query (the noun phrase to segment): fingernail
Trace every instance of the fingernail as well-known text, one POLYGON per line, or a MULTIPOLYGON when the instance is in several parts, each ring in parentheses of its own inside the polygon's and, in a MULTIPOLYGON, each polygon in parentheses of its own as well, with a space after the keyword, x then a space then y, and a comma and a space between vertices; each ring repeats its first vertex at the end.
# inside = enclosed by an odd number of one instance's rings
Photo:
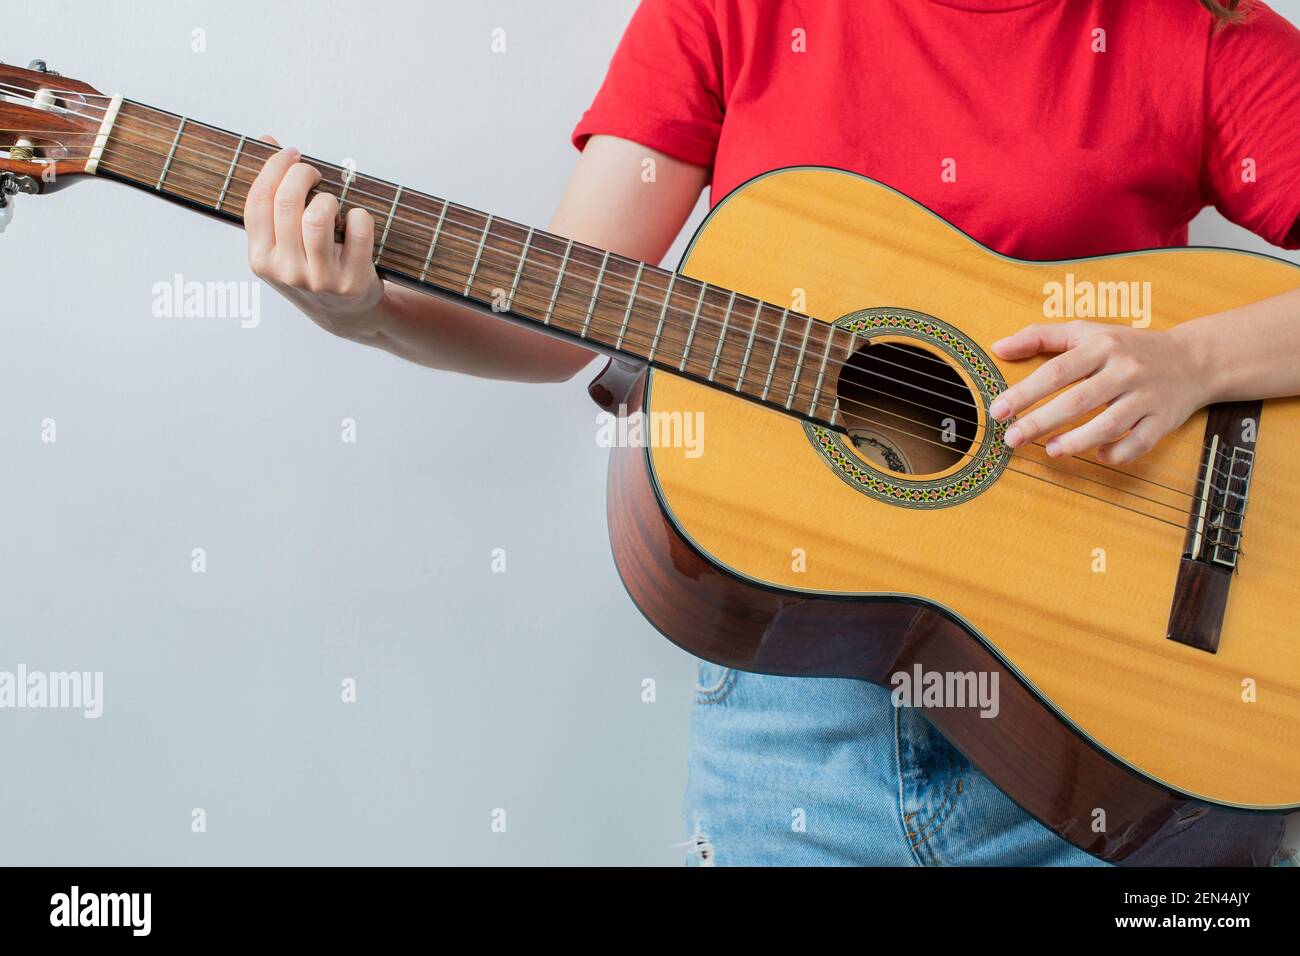
POLYGON ((1017 447, 1021 442, 1021 435, 1020 431, 1016 426, 1012 426, 1006 433, 1004 440, 1007 446, 1013 448, 1017 447))
POLYGON ((995 420, 1000 421, 1005 418, 1009 410, 1007 401, 1003 397, 999 397, 990 405, 990 412, 995 420))
POLYGON ((1045 450, 1050 457, 1058 457, 1061 451, 1059 442, 1054 438, 1047 443, 1045 450))

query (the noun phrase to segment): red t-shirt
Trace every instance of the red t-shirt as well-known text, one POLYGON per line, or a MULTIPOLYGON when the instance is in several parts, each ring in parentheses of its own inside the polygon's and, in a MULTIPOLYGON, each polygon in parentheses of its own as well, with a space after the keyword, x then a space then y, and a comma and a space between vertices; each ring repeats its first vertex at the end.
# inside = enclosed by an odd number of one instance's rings
POLYGON ((762 0, 643 0, 619 46, 601 90, 572 135, 580 149, 591 134, 612 134, 711 169, 714 203, 741 183, 772 168, 821 164, 859 172, 901 190, 995 250, 1030 259, 1066 258, 1187 243, 1187 223, 1207 204, 1276 245, 1300 249, 1300 32, 1264 4, 1256 3, 1247 23, 1216 30, 1213 17, 1195 0, 762 0))

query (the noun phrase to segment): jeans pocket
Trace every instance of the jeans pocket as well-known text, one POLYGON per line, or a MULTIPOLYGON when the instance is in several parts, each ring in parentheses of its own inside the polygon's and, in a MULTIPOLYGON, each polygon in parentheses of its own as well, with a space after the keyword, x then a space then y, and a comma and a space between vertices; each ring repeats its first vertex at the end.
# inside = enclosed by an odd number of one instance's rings
POLYGON ((706 661, 700 660, 698 664, 697 682, 695 688, 695 703, 700 704, 721 704, 731 693, 737 680, 737 672, 732 669, 706 661))

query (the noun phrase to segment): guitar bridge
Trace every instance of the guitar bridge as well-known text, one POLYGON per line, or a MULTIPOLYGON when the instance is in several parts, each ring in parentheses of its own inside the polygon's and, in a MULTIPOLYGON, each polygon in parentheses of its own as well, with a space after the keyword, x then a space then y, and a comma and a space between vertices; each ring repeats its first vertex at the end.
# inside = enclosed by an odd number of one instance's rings
POLYGON ((1234 444, 1229 451, 1224 448, 1219 435, 1215 434, 1211 439, 1203 464, 1201 482, 1185 557, 1195 560, 1204 558, 1216 565, 1231 569, 1237 566, 1254 462, 1254 450, 1234 444))
POLYGON ((1231 580, 1238 569, 1255 454, 1254 445, 1258 434, 1262 401, 1211 405, 1206 427, 1205 448, 1179 567, 1167 629, 1167 638, 1211 653, 1217 653, 1231 580))

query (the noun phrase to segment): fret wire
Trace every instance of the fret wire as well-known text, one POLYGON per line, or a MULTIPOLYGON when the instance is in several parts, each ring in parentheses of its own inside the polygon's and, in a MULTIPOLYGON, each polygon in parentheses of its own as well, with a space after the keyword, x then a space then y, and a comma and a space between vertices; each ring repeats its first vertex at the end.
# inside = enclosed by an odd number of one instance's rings
MULTIPOLYGON (((574 239, 569 239, 566 246, 565 250, 545 315, 543 325, 549 325, 558 297, 565 272, 574 243, 574 239)), ((586 327, 584 323, 584 336, 586 327)))
POLYGON ((220 193, 215 209, 220 211, 235 173, 238 166, 239 159, 247 137, 241 135, 220 193))
POLYGON ((186 124, 186 118, 182 117, 162 168, 161 174, 155 188, 156 191, 160 191, 174 158, 184 129, 186 124))
POLYGON ((728 302, 718 336, 718 342, 716 346, 707 380, 712 384, 716 373, 722 351, 726 340, 728 325, 731 317, 731 313, 737 293, 733 290, 729 296, 728 302))
MULTIPOLYGON (((177 117, 183 121, 183 127, 178 129, 178 139, 182 138, 185 132, 198 128, 206 132, 228 136, 236 141, 236 146, 233 151, 231 165, 223 176, 222 187, 217 200, 223 207, 232 196, 235 184, 240 181, 237 177, 242 168, 241 160, 246 155, 253 159, 257 159, 252 148, 269 151, 275 148, 259 141, 194 121, 177 117)), ((339 175, 338 186, 340 190, 338 194, 340 205, 344 206, 349 199, 351 187, 360 177, 353 169, 311 157, 304 157, 304 161, 339 175)), ((430 272, 433 268, 433 257, 437 252, 438 245, 441 240, 441 233, 447 228, 449 204, 444 201, 437 220, 430 243, 431 254, 427 254, 419 272, 420 282, 427 282, 430 272)), ((409 193, 405 188, 375 178, 374 183, 402 189, 402 196, 397 196, 385 219, 385 232, 388 238, 381 237, 381 251, 377 259, 387 252, 387 242, 392 239, 392 226, 399 221, 397 210, 404 210, 408 208, 400 200, 409 193)), ((492 215, 488 217, 485 234, 480 236, 475 253, 475 263, 471 270, 468 290, 472 293, 472 285, 477 277, 477 268, 481 268, 483 254, 487 251, 486 243, 492 240, 491 223, 503 221, 492 215)), ((609 253, 593 249, 602 252, 602 272, 598 279, 603 285, 603 276, 608 273, 609 253)), ((591 321, 595 318, 594 306, 584 318, 584 327, 589 333, 591 321)), ((152 115, 164 115, 159 111, 141 104, 133 104, 152 115)), ((598 305, 602 288, 598 285, 593 287, 594 299, 598 305)), ((625 313, 626 326, 622 337, 625 342, 630 326, 630 316, 625 313)), ((570 262, 572 261, 572 245, 566 244, 566 253, 570 262)), ((200 141, 215 146, 220 145, 216 140, 201 138, 200 141)), ((640 263, 638 267, 642 282, 645 263, 640 263)), ((634 310, 638 302, 633 298, 630 304, 634 310)), ((660 346, 664 339, 660 334, 660 346)), ((362 204, 361 208, 371 208, 362 204)), ((179 147, 175 152, 179 156, 179 147)), ((558 304, 558 294, 555 302, 558 304)), ((202 169, 201 163, 198 168, 202 169)))
POLYGON ((392 223, 400 202, 400 198, 403 190, 401 186, 399 186, 395 195, 392 207, 389 212, 380 243, 374 260, 376 265, 382 255, 387 242, 392 223))
POLYGON ((601 271, 595 274, 595 285, 591 287, 591 303, 586 309, 586 319, 582 320, 582 332, 578 333, 582 338, 586 338, 586 332, 591 326, 591 315, 595 310, 595 300, 601 292, 601 281, 604 277, 604 267, 610 263, 610 255, 607 250, 601 262, 601 271))
POLYGON ((436 224, 433 234, 422 268, 419 281, 424 283, 431 264, 434 251, 440 235, 446 215, 450 203, 444 201, 443 207, 436 224))
POLYGON ((790 310, 787 308, 782 311, 782 316, 774 342, 772 360, 766 375, 764 386, 761 397, 766 402, 780 354, 783 345, 783 338, 784 330, 790 310))
MULTIPOLYGON (((245 154, 252 156, 250 144, 262 145, 244 136, 239 136, 232 156, 231 165, 224 177, 217 202, 218 211, 226 203, 241 167, 240 161, 245 154)), ((443 202, 420 274, 420 282, 426 282, 433 265, 433 258, 447 221, 450 204, 443 202)), ((780 362, 780 353, 785 344, 782 337, 791 311, 784 308, 773 349, 772 361, 765 377, 763 393, 764 399, 769 394, 780 362)), ((756 307, 741 366, 741 372, 735 387, 742 390, 754 352, 753 347, 758 340, 757 329, 762 317, 762 303, 756 307)), ((220 129, 191 122, 187 118, 181 117, 160 181, 164 185, 186 130, 197 126, 215 133, 226 133, 220 129)), ((464 293, 467 297, 471 291, 487 245, 491 238, 492 222, 501 222, 494 215, 488 214, 483 232, 478 241, 474 261, 464 293)), ((683 355, 679 368, 684 371, 690 360, 690 355, 708 288, 707 284, 702 284, 693 314, 683 355)), ((589 333, 602 289, 603 279, 608 270, 609 252, 603 252, 600 271, 594 284, 592 299, 584 319, 582 336, 589 333)), ((667 312, 672 306, 672 294, 675 290, 676 273, 670 273, 670 282, 652 340, 652 349, 655 356, 662 344, 667 312)), ((726 343, 725 337, 733 318, 734 304, 738 293, 731 293, 710 372, 711 379, 716 375, 726 343)), ((619 333, 618 348, 625 342, 630 325, 631 312, 637 305, 636 294, 643 279, 645 263, 638 263, 637 275, 619 333)), ((558 301, 558 285, 562 285, 567 264, 572 258, 573 241, 568 239, 557 277, 557 282, 548 306, 547 323, 558 301)), ((401 202, 404 187, 395 187, 398 191, 388 215, 380 248, 382 252, 391 236, 392 224, 397 221, 397 209, 404 209, 401 202)), ((798 384, 806 358, 806 350, 811 328, 806 328, 792 383, 791 404, 793 395, 797 394, 798 384)), ((352 183, 358 178, 351 170, 328 163, 318 163, 345 174, 340 195, 340 206, 346 202, 352 183)), ((820 389, 825 387, 825 370, 829 363, 829 355, 826 351, 819 372, 819 386, 814 389, 814 406, 820 399, 820 389)), ((518 272, 511 299, 516 296, 518 283, 522 281, 522 274, 518 272)), ((525 240, 524 258, 532 251, 530 238, 525 240)), ((840 404, 837 398, 832 415, 840 414, 840 404)), ((229 138, 236 138, 235 134, 228 133, 229 138)), ((828 349, 834 345, 828 341, 828 349)), ((218 145, 215 141, 203 140, 218 145)), ((530 237, 536 233, 530 230, 530 237)))
POLYGON ((805 317, 806 325, 797 356, 796 367, 792 379, 790 392, 785 405, 786 410, 790 410, 798 385, 798 380, 802 369, 808 338, 814 320, 809 317, 805 317))
POLYGON ((664 301, 650 348, 647 361, 653 363, 666 318, 677 275, 675 271, 670 274, 670 279, 664 301))
POLYGON ((468 297, 470 293, 477 269, 479 266, 485 244, 487 240, 493 218, 492 214, 488 214, 482 236, 480 240, 470 274, 464 290, 464 296, 468 297))
MULTIPOLYGON (((223 129, 186 118, 176 117, 181 120, 181 127, 178 131, 177 139, 186 130, 192 131, 196 128, 200 130, 238 140, 232 161, 233 169, 229 171, 223 183, 223 189, 228 197, 230 188, 236 182, 235 176, 241 168, 239 161, 245 153, 253 158, 251 147, 255 146, 262 150, 274 152, 276 147, 261 142, 244 136, 238 136, 234 133, 223 129)), ((340 205, 346 202, 351 186, 357 179, 361 178, 354 169, 312 157, 304 157, 303 161, 308 162, 315 166, 342 174, 339 184, 342 188, 339 195, 340 205)), ((171 115, 154 107, 132 101, 125 101, 130 105, 151 116, 166 118, 171 115)), ((435 227, 433 245, 438 240, 440 230, 445 223, 448 208, 448 204, 445 202, 439 217, 440 226, 435 227)), ((223 146, 217 140, 200 137, 198 142, 211 146, 223 146)), ((378 185, 392 186, 399 189, 396 184, 377 179, 370 180, 378 185)), ((136 119, 154 126, 160 126, 160 123, 150 123, 148 119, 143 117, 133 117, 136 119)), ((489 222, 489 231, 491 221, 503 222, 494 216, 488 216, 489 222)), ((605 253, 605 258, 601 261, 607 266, 608 253, 605 253)), ((406 208, 398 200, 397 206, 400 210, 406 208)), ((156 139, 156 137, 141 133, 145 138, 156 139)), ((422 275, 427 276, 427 270, 422 268, 422 275)), ((224 204, 225 197, 220 197, 219 201, 224 204)), ((436 197, 424 197, 437 201, 436 197)), ((398 221, 394 215, 393 222, 398 221)), ((403 189, 404 194, 410 192, 403 189)), ((480 247, 484 240, 480 239, 480 247)), ((593 252, 603 250, 592 249, 593 252)), ((207 172, 213 172, 210 168, 207 172)), ((203 169, 200 164, 198 168, 203 169)), ((125 145, 135 145, 129 143, 125 145)), ((415 195, 425 195, 417 193, 415 195)))
MULTIPOLYGON (((214 127, 207 127, 183 117, 174 117, 178 124, 154 189, 173 191, 167 180, 176 181, 187 166, 192 166, 200 173, 211 177, 202 187, 209 198, 211 183, 219 174, 219 160, 210 164, 194 161, 180 156, 179 147, 186 135, 190 135, 193 142, 197 130, 207 130, 213 133, 225 133, 214 127), (170 170, 178 164, 184 168, 174 173, 170 170)), ((238 177, 242 170, 241 162, 244 155, 254 158, 267 148, 247 137, 229 133, 223 144, 200 138, 195 142, 210 142, 222 152, 229 150, 229 139, 236 139, 229 167, 223 177, 215 207, 219 213, 224 208, 237 211, 238 192, 234 188, 239 181, 238 177), (254 144, 258 147, 258 153, 253 150, 254 144), (235 203, 227 208, 226 202, 235 203)), ((380 244, 380 255, 385 254, 387 241, 394 241, 394 235, 409 239, 412 234, 401 232, 395 234, 391 232, 394 223, 410 221, 399 217, 398 210, 405 212, 409 209, 416 215, 431 218, 433 214, 414 207, 403 205, 402 198, 409 200, 410 195, 394 184, 385 184, 398 190, 389 211, 380 244)), ((756 361, 754 348, 760 338, 757 334, 759 323, 763 323, 765 334, 768 325, 763 316, 763 304, 759 303, 754 312, 750 331, 747 335, 739 376, 734 387, 738 390, 744 390, 749 365, 761 363, 761 350, 756 361)), ((670 279, 655 328, 651 346, 651 362, 657 355, 658 349, 664 346, 663 332, 667 329, 666 317, 669 310, 684 315, 686 310, 674 307, 672 296, 675 292, 676 273, 669 272, 670 279)), ((450 203, 444 202, 440 210, 420 276, 422 282, 427 281, 429 274, 434 268, 434 258, 448 222, 457 222, 454 216, 449 217, 450 203)), ((792 313, 790 309, 783 309, 771 360, 764 383, 763 394, 765 401, 776 379, 777 369, 783 369, 780 353, 787 345, 784 341, 784 330, 792 313)), ((812 395, 810 413, 816 416, 822 390, 827 390, 827 375, 830 351, 837 347, 832 338, 838 333, 832 329, 826 332, 827 338, 812 395)), ((629 333, 642 336, 645 330, 640 324, 635 331, 630 328, 631 311, 639 306, 637 295, 640 291, 639 285, 644 279, 644 262, 637 266, 637 275, 619 333, 619 348, 625 343, 629 333)), ((739 295, 732 293, 727 306, 727 312, 721 323, 721 330, 710 372, 710 382, 719 370, 726 345, 726 336, 734 322, 734 304, 739 295)), ((708 289, 707 285, 701 284, 700 291, 692 316, 680 367, 684 372, 689 363, 694 338, 698 333, 698 326, 708 289)), ((786 407, 791 408, 798 393, 803 368, 807 363, 807 348, 811 341, 811 324, 805 328, 794 371, 786 407)), ((538 267, 536 251, 531 249, 531 242, 537 233, 529 228, 529 237, 524 240, 520 264, 511 287, 511 303, 513 304, 522 282, 522 269, 538 267)), ((602 290, 603 279, 607 272, 611 253, 603 252, 600 271, 593 286, 592 301, 583 324, 583 336, 587 335, 596 316, 596 310, 602 290)), ((558 294, 565 281, 568 264, 572 262, 573 240, 567 240, 554 287, 548 305, 546 323, 550 321, 554 310, 558 304, 558 294)), ((488 214, 483 234, 478 241, 474 261, 465 295, 470 293, 488 243, 493 240, 491 229, 493 224, 503 222, 488 214)), ((149 174, 147 164, 131 163, 125 173, 148 188, 149 174)), ((835 397, 831 405, 830 420, 832 425, 843 421, 842 402, 835 397)), ((356 176, 349 173, 343 184, 339 205, 345 205, 356 176)), ((844 348, 851 357, 854 337, 850 336, 850 345, 844 348)), ((150 110, 150 114, 169 119, 158 111, 150 110)), ((553 256, 553 251, 548 248, 543 250, 546 257, 553 256)), ((464 237, 466 246, 473 241, 471 237, 464 237)), ((155 161, 158 153, 155 149, 150 157, 155 161)), ((427 222, 415 224, 421 228, 427 228, 427 222)), ((201 179, 193 178, 191 182, 200 183, 201 179)), ((390 256, 403 254, 389 251, 390 256)), ((127 130, 130 134, 137 135, 135 130, 127 130)), ((485 215, 471 210, 475 216, 485 215)), ((459 242, 462 238, 458 233, 455 237, 459 242)), ((159 143, 168 141, 159 137, 159 143)), ((715 320, 705 317, 712 324, 715 320)))
POLYGON ((352 184, 357 177, 356 171, 349 167, 343 167, 345 173, 341 183, 342 188, 339 197, 339 204, 341 212, 347 200, 347 194, 352 184))
POLYGON ((735 387, 735 391, 741 391, 744 379, 751 356, 753 345, 757 331, 763 304, 760 300, 756 305, 751 331, 748 338, 737 383, 735 387))
POLYGON ((701 283, 700 292, 689 329, 681 362, 679 366, 679 371, 685 370, 700 314, 706 293, 709 287, 708 283, 701 283))
POLYGON ((827 340, 811 403, 809 413, 815 417, 815 412, 819 397, 823 384, 826 368, 835 331, 834 325, 827 328, 827 340))
POLYGON ((515 296, 528 254, 530 244, 535 231, 533 227, 529 227, 526 236, 519 261, 511 286, 506 306, 507 311, 512 310, 515 296))
POLYGON ((627 307, 614 348, 621 349, 636 299, 639 285, 644 269, 644 262, 639 262, 630 294, 627 307))
MULTIPOLYGON (((787 316, 784 312, 781 318, 781 329, 777 336, 777 342, 774 348, 774 362, 768 372, 767 381, 769 386, 772 378, 772 368, 775 368, 777 351, 780 352, 781 342, 781 337, 784 333, 784 327, 787 316)), ((434 230, 434 237, 429 249, 429 257, 425 261, 425 271, 428 271, 428 265, 433 253, 433 246, 437 243, 438 235, 438 230, 441 229, 443 218, 446 216, 447 208, 446 202, 443 206, 441 215, 438 220, 438 228, 434 230)), ((690 334, 694 334, 699 315, 706 292, 707 286, 702 286, 701 291, 690 329, 690 334)), ((745 355, 747 363, 750 355, 750 348, 754 340, 754 335, 757 330, 759 315, 762 307, 760 305, 755 311, 753 328, 750 333, 749 345, 746 349, 745 355)), ((478 247, 478 254, 474 263, 474 269, 478 268, 478 259, 484 250, 484 246, 487 240, 487 233, 490 229, 491 219, 491 215, 487 221, 487 227, 478 247)), ((827 346, 827 354, 823 356, 822 371, 819 372, 818 381, 818 389, 820 389, 826 369, 828 351, 831 344, 828 333, 827 346)), ((599 278, 598 276, 597 285, 593 291, 593 307, 588 312, 588 324, 584 324, 584 333, 590 321, 594 308, 594 304, 597 299, 599 291, 599 278)), ((669 292, 664 305, 664 310, 660 315, 660 327, 663 323, 663 318, 666 314, 669 300, 671 300, 671 285, 669 285, 669 292)), ((177 130, 177 138, 173 144, 172 153, 174 153, 182 133, 183 126, 185 126, 185 121, 182 117, 181 128, 177 130)), ((723 328, 723 333, 719 337, 719 351, 723 344, 723 339, 725 335, 725 326, 727 326, 727 319, 724 319, 723 328)), ((793 383, 794 388, 797 388, 797 378, 800 373, 800 369, 802 365, 803 356, 801 351, 800 360, 800 366, 796 370, 796 379, 793 383)), ((226 187, 230 181, 230 176, 227 176, 226 182, 226 186, 222 187, 222 199, 218 199, 218 206, 219 208, 225 193, 226 187)), ((394 213, 390 211, 389 221, 386 226, 385 231, 385 238, 389 230, 394 213)), ((239 148, 243 148, 243 138, 240 138, 239 147, 235 156, 235 165, 238 165, 238 156, 239 148)), ((809 336, 810 328, 806 328, 803 340, 805 347, 809 336)), ((608 252, 605 253, 602 262, 602 275, 608 258, 608 252)), ((565 258, 566 260, 572 245, 572 241, 569 241, 569 245, 565 250, 565 258)), ((471 281, 467 287, 467 295, 473 281, 473 273, 471 273, 471 281)), ((528 243, 525 242, 524 255, 528 254, 528 243)), ((682 367, 685 367, 686 359, 686 355, 682 356, 682 367)), ((745 365, 742 363, 741 381, 744 376, 745 365)), ((818 392, 814 392, 814 407, 818 396, 818 392)), ((629 299, 628 314, 632 306, 632 300, 629 299)), ((624 324, 624 329, 628 322, 628 317, 625 315, 624 324)), ((641 269, 638 266, 638 280, 640 280, 641 269)), ((736 294, 732 292, 732 302, 735 302, 736 294)), ((764 397, 766 397, 767 391, 767 386, 764 386, 764 397)), ((728 305, 728 318, 731 310, 731 304, 728 305)), ((715 354, 715 360, 714 365, 718 364, 718 359, 715 354)), ((520 259, 520 267, 523 267, 523 258, 520 259)), ((839 399, 836 400, 836 408, 839 408, 839 399)), ((555 295, 552 295, 552 304, 554 304, 555 295)), ((231 175, 234 171, 234 165, 231 169, 231 175)), ((162 176, 166 177, 166 168, 162 176)), ((394 200, 394 207, 396 207, 396 200, 394 200)), ((556 287, 556 294, 558 294, 558 287, 556 287)), ((623 337, 620 333, 620 342, 623 337)), ((532 235, 532 229, 528 231, 532 235)), ((563 264, 562 266, 562 278, 563 276, 563 264)), ((425 274, 421 273, 421 279, 425 274)), ((658 333, 656 333, 656 339, 658 339, 658 333)), ((688 340, 688 351, 689 349, 689 338, 688 340)), ((168 162, 170 165, 170 155, 168 162)), ((346 188, 343 193, 346 194, 346 188)))

